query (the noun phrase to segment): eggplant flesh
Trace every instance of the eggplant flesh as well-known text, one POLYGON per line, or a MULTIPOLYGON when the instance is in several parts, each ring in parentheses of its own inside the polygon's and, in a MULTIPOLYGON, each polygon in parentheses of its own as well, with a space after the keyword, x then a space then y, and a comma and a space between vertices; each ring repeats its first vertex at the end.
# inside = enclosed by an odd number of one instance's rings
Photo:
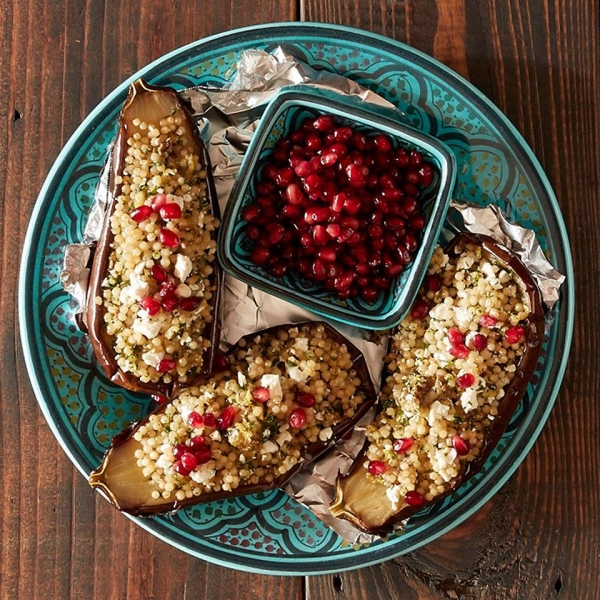
POLYGON ((109 181, 109 199, 102 234, 94 251, 85 317, 85 323, 95 356, 108 378, 117 385, 133 391, 170 396, 180 387, 188 386, 212 371, 214 351, 218 347, 221 274, 216 258, 216 240, 219 212, 208 155, 186 107, 172 89, 151 86, 138 79, 131 87, 119 119, 119 127, 112 154, 109 181))
POLYGON ((382 378, 382 390, 376 418, 367 430, 367 439, 349 474, 338 477, 336 496, 329 509, 333 515, 349 521, 367 533, 385 535, 402 521, 446 497, 479 471, 498 442, 525 392, 537 364, 544 336, 544 313, 538 288, 528 270, 512 253, 489 237, 464 233, 457 236, 444 251, 436 250, 419 296, 410 313, 391 335, 382 378), (466 313, 460 299, 469 296, 474 288, 506 299, 506 311, 490 312, 489 304, 472 304, 466 313), (429 357, 440 363, 436 370, 424 373, 421 369, 429 357), (442 350, 429 332, 444 331, 442 350), (499 374, 491 375, 492 364, 506 365, 499 374), (406 332, 414 336, 414 342, 407 341, 406 332), (494 362, 501 355, 507 362, 494 362))
POLYGON ((116 437, 98 469, 90 475, 90 484, 120 510, 134 515, 149 516, 170 512, 189 505, 281 487, 306 463, 314 460, 345 435, 374 404, 376 397, 365 360, 359 350, 326 323, 312 322, 275 327, 245 336, 218 363, 230 365, 196 386, 182 391, 170 402, 160 405, 151 414, 116 437))

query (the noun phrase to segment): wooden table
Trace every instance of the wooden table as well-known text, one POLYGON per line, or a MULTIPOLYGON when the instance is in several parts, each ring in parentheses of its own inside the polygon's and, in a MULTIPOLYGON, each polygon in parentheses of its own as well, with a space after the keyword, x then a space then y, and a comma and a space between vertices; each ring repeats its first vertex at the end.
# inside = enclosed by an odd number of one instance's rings
POLYGON ((600 338, 596 307, 600 296, 598 241, 600 182, 599 4, 593 0, 554 2, 547 0, 298 0, 206 0, 105 2, 85 0, 0 0, 1 121, 0 166, 2 243, 0 319, 1 327, 0 596, 9 599, 166 598, 251 599, 308 598, 453 599, 600 599, 600 447, 598 431, 600 422, 600 338), (575 338, 569 366, 556 406, 537 444, 503 490, 473 518, 438 541, 410 555, 370 568, 334 575, 303 578, 261 576, 214 566, 189 556, 160 541, 133 524, 92 493, 59 446, 39 411, 24 365, 17 324, 17 282, 20 250, 36 196, 57 154, 79 123, 105 95, 139 68, 172 49, 208 35, 251 24, 292 20, 318 21, 357 26, 408 43, 448 64, 475 84, 508 115, 535 151, 555 188, 572 239, 578 299, 575 338))

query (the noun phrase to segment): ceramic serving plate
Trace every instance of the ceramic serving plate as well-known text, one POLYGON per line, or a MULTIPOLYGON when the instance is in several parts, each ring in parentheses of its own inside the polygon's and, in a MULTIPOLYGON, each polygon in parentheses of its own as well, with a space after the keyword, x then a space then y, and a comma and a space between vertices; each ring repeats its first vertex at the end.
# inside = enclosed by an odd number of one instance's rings
POLYGON ((560 208, 540 164, 518 132, 491 102, 454 72, 424 54, 392 40, 359 30, 306 23, 284 23, 241 29, 201 40, 164 56, 125 81, 96 108, 69 140, 50 172, 34 208, 25 243, 20 282, 21 334, 27 366, 41 409, 68 456, 85 477, 99 465, 112 437, 127 425, 153 409, 150 398, 114 387, 104 376, 93 359, 89 339, 76 328, 72 299, 63 291, 59 280, 65 245, 80 241, 109 143, 116 132, 118 114, 130 83, 140 76, 152 84, 182 88, 200 84, 222 86, 243 49, 258 48, 269 51, 280 45, 306 63, 350 77, 397 105, 416 128, 443 141, 454 152, 459 167, 455 198, 480 205, 498 204, 510 220, 534 230, 553 266, 567 276, 561 299, 547 317, 547 333, 540 361, 524 398, 506 432, 481 472, 447 499, 412 518, 404 531, 367 546, 351 546, 323 525, 311 512, 277 491, 194 506, 170 516, 134 520, 156 536, 193 555, 228 567, 273 574, 310 574, 335 572, 374 564, 405 553, 434 540, 472 515, 503 485, 531 448, 550 412, 562 380, 572 336, 574 303, 571 254, 560 208))

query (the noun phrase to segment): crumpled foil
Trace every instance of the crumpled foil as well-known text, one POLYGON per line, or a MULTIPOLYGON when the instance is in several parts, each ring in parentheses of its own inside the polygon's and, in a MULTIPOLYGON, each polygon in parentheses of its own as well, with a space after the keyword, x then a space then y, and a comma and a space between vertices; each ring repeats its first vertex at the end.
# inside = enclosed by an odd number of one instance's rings
MULTIPOLYGON (((198 87, 180 91, 180 95, 189 102, 201 136, 207 145, 213 168, 213 175, 221 209, 225 206, 235 177, 258 122, 266 106, 280 88, 290 85, 310 85, 328 88, 396 111, 399 121, 404 119, 404 114, 383 98, 352 81, 339 75, 316 70, 298 60, 279 47, 270 54, 260 50, 248 50, 242 53, 230 83, 222 89, 198 87)), ((358 422, 351 437, 340 442, 322 458, 302 468, 286 485, 285 491, 308 508, 327 525, 349 543, 370 543, 380 538, 360 531, 346 521, 333 517, 328 508, 335 495, 335 485, 338 474, 346 474, 364 444, 366 426, 372 421, 375 411, 375 407, 358 422)), ((242 335, 273 326, 309 320, 321 320, 319 316, 254 288, 227 275, 225 281, 222 332, 222 344, 225 348, 235 343, 242 335)), ((464 219, 464 227, 474 232, 490 235, 518 254, 536 277, 547 305, 551 306, 558 298, 558 289, 564 279, 545 259, 533 232, 508 223, 497 207, 480 208, 453 203, 464 219)), ((100 235, 108 194, 109 159, 96 190, 94 206, 90 214, 82 243, 67 247, 61 281, 65 290, 71 293, 84 310, 89 272, 88 265, 91 248, 100 235)), ((388 336, 382 335, 372 340, 364 330, 336 323, 330 323, 343 335, 352 341, 364 355, 375 386, 378 391, 388 336)), ((397 530, 404 526, 404 522, 396 525, 397 530)))

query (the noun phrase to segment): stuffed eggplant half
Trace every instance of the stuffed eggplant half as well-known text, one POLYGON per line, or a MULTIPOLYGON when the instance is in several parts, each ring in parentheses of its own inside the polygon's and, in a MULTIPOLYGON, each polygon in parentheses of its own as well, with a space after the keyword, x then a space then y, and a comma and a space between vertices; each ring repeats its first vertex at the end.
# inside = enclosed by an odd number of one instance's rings
POLYGON ((190 385, 199 377, 211 371, 213 350, 218 344, 217 310, 220 290, 215 241, 218 224, 218 211, 208 156, 189 114, 172 89, 152 87, 139 80, 133 84, 120 116, 118 133, 113 150, 109 185, 111 198, 106 213, 103 232, 95 250, 87 302, 86 324, 95 354, 109 379, 127 389, 170 396, 175 388, 190 385))
POLYGON ((368 428, 365 447, 348 475, 338 480, 336 497, 330 508, 332 514, 350 521, 365 532, 384 535, 397 523, 447 495, 478 471, 497 443, 524 393, 538 360, 544 333, 543 311, 537 286, 521 262, 490 238, 462 233, 445 251, 437 247, 419 296, 412 309, 391 336, 385 363, 378 415, 368 428))
POLYGON ((160 406, 145 419, 117 437, 106 454, 100 468, 89 476, 91 485, 102 492, 118 509, 131 514, 148 516, 171 511, 191 504, 280 487, 306 462, 315 458, 348 432, 374 403, 376 396, 363 355, 330 326, 317 322, 273 328, 245 336, 226 354, 216 360, 221 370, 199 385, 183 390, 169 403, 160 406))

